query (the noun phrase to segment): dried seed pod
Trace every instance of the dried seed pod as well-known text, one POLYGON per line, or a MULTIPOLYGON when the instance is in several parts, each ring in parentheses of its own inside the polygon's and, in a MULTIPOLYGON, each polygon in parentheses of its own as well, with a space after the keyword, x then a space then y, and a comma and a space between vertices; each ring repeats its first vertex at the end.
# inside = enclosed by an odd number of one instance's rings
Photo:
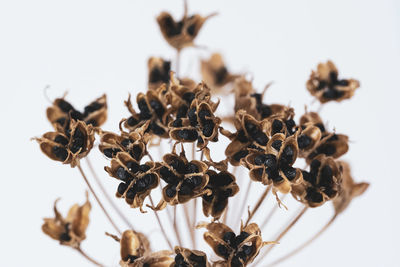
POLYGON ((138 161, 131 157, 129 153, 125 152, 119 152, 111 161, 111 167, 106 166, 105 169, 109 175, 121 181, 117 190, 116 196, 119 197, 125 198, 126 202, 133 208, 140 208, 141 212, 144 212, 142 208, 144 200, 159 183, 159 177, 155 170, 155 162, 147 162, 144 164, 140 165, 138 161))
POLYGON ((277 132, 269 141, 266 147, 266 152, 253 152, 246 157, 245 160, 246 167, 250 170, 249 174, 251 179, 255 181, 261 182, 266 185, 273 184, 274 188, 285 194, 290 192, 293 185, 301 182, 302 174, 300 170, 292 167, 297 158, 298 152, 298 145, 295 136, 285 137, 285 135, 277 132))
POLYGON ((366 191, 369 186, 369 183, 362 182, 360 183, 355 183, 352 177, 350 165, 346 162, 342 161, 337 162, 342 166, 343 171, 342 176, 342 182, 341 189, 338 196, 333 199, 333 205, 335 209, 336 214, 342 213, 349 205, 354 198, 361 195, 366 191))
POLYGON ((307 112, 301 116, 300 121, 300 126, 303 127, 307 127, 308 125, 312 125, 317 127, 320 129, 321 133, 325 133, 326 131, 324 123, 318 114, 319 113, 313 112, 307 112))
POLYGON ((130 230, 125 230, 122 234, 120 241, 121 266, 125 266, 134 263, 136 259, 147 256, 151 253, 150 244, 148 240, 144 234, 130 230))
POLYGON ((218 53, 214 53, 208 60, 201 60, 201 70, 203 81, 207 84, 212 88, 212 92, 217 94, 222 93, 221 88, 233 81, 240 76, 238 75, 234 75, 230 73, 224 63, 222 56, 218 53))
POLYGON ((82 121, 76 121, 71 118, 69 129, 66 133, 54 132, 47 132, 40 138, 35 138, 40 145, 42 152, 51 159, 62 162, 64 164, 70 164, 72 168, 78 165, 80 159, 86 157, 92 148, 95 139, 93 125, 88 125, 82 121))
POLYGON ((299 157, 303 157, 305 158, 317 148, 315 147, 319 144, 322 135, 319 127, 313 125, 309 125, 303 128, 303 126, 299 128, 296 134, 296 137, 299 149, 299 157))
POLYGON ((157 170, 160 178, 168 184, 163 189, 163 202, 169 203, 171 205, 175 205, 179 203, 184 203, 195 197, 210 193, 210 191, 204 188, 208 184, 209 178, 206 173, 208 166, 202 161, 193 160, 189 162, 186 158, 184 153, 179 154, 171 153, 164 155, 163 162, 157 164, 157 170))
POLYGON ((228 198, 234 196, 239 190, 239 188, 235 181, 235 177, 230 173, 226 171, 222 171, 218 173, 212 170, 208 170, 206 173, 209 177, 209 181, 206 187, 208 189, 212 192, 210 195, 202 195, 203 201, 202 200, 203 208, 203 212, 205 216, 212 216, 215 220, 219 219, 228 204, 228 198))
POLYGON ((86 201, 81 207, 77 204, 73 205, 69 210, 67 217, 65 218, 59 213, 56 206, 58 199, 54 202, 54 208, 55 218, 44 218, 44 223, 42 226, 42 231, 47 235, 54 239, 59 241, 61 245, 65 245, 77 248, 79 247, 81 242, 86 239, 86 230, 88 226, 89 222, 89 214, 91 209, 91 205, 88 199, 88 195, 86 192, 86 201))
POLYGON ((162 34, 165 40, 173 47, 177 50, 180 50, 186 47, 194 46, 194 40, 198 34, 205 21, 216 14, 213 14, 203 17, 197 14, 188 17, 187 10, 187 4, 185 0, 185 8, 183 18, 179 21, 175 21, 173 17, 167 12, 163 12, 157 17, 157 21, 159 25, 162 34))
POLYGON ((207 260, 207 256, 204 252, 197 250, 192 250, 185 248, 176 246, 174 249, 176 254, 175 258, 174 260, 169 267, 185 266, 202 267, 211 267, 210 263, 207 260))
POLYGON ((348 143, 348 136, 342 134, 328 133, 324 133, 313 151, 309 153, 306 160, 309 164, 312 160, 319 155, 323 155, 332 157, 336 159, 347 153, 349 148, 348 143))
POLYGON ((302 171, 303 180, 301 184, 295 185, 292 186, 292 195, 301 202, 310 207, 317 207, 334 198, 337 196, 341 189, 342 179, 342 171, 340 165, 331 157, 327 157, 323 155, 319 155, 314 159, 313 159, 310 165, 310 171, 302 171))
POLYGON ((240 164, 240 160, 245 158, 249 154, 249 150, 264 151, 269 139, 267 135, 263 130, 263 126, 261 122, 256 120, 253 116, 249 115, 245 110, 239 110, 236 114, 234 124, 236 129, 236 133, 232 134, 225 130, 221 130, 221 134, 226 136, 232 141, 227 147, 225 151, 227 158, 232 165, 237 166, 240 164))
POLYGON ((257 224, 253 223, 246 226, 245 227, 241 226, 241 231, 239 235, 236 235, 231 228, 221 223, 203 223, 198 225, 198 228, 204 227, 209 231, 204 233, 204 239, 218 256, 224 259, 227 267, 245 266, 251 263, 258 254, 260 250, 264 245, 270 242, 262 242, 261 232, 257 224))
POLYGON ((70 123, 70 118, 83 121, 87 124, 96 127, 100 126, 106 121, 107 117, 107 110, 106 95, 104 95, 92 102, 84 108, 84 113, 77 110, 68 102, 64 98, 58 98, 54 100, 53 105, 46 110, 47 117, 55 129, 55 130, 66 133, 69 129, 70 123))
POLYGON ((271 116, 267 119, 263 121, 263 126, 265 130, 268 134, 270 136, 272 136, 277 133, 281 133, 285 135, 285 136, 289 136, 294 135, 298 128, 294 120, 294 114, 295 116, 294 110, 293 108, 282 106, 282 108, 279 113, 276 114, 271 116))
POLYGON ((165 85, 161 85, 157 90, 149 90, 146 94, 140 93, 137 96, 137 104, 140 111, 138 114, 133 107, 129 96, 127 101, 124 102, 131 114, 131 116, 123 123, 124 127, 130 131, 134 131, 136 129, 141 127, 148 122, 150 122, 146 130, 149 134, 153 134, 163 138, 169 137, 167 124, 170 121, 169 112, 167 112, 167 99, 163 97, 167 89, 165 85))
POLYGON ((170 79, 171 63, 171 62, 158 57, 150 57, 148 61, 148 86, 150 90, 155 90, 161 86, 163 84, 169 84, 170 79))
POLYGON ((338 71, 336 67, 331 60, 324 63, 318 64, 317 71, 312 71, 311 75, 309 79, 306 84, 308 91, 322 103, 325 103, 331 101, 335 101, 339 102, 345 99, 349 99, 353 96, 356 89, 360 86, 358 81, 354 79, 338 79, 338 71))

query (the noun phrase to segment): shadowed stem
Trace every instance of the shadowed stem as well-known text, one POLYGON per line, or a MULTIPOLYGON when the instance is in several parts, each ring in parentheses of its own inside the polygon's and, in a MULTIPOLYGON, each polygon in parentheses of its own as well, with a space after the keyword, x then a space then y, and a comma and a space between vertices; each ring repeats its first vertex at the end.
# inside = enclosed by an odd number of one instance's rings
MULTIPOLYGON (((278 209, 279 205, 278 202, 271 210, 261 225, 260 229, 263 230, 275 213, 278 209)), ((280 199, 282 201, 284 200, 287 195, 288 194, 284 194, 280 199)))
POLYGON ((91 185, 88 180, 83 170, 79 164, 77 167, 81 174, 89 189, 96 200, 98 204, 103 211, 105 215, 116 231, 121 235, 122 233, 112 219, 104 207, 100 200, 97 196, 91 185))
POLYGON ((180 232, 178 231, 177 222, 177 213, 176 215, 177 211, 177 207, 178 206, 174 205, 174 211, 173 226, 178 242, 179 246, 182 246, 182 240, 181 242, 180 232))
POLYGON ((181 51, 180 49, 177 49, 176 58, 176 62, 175 69, 177 77, 179 78, 180 63, 180 59, 181 51))
POLYGON ((268 185, 263 194, 261 196, 251 212, 250 213, 248 218, 245 224, 245 225, 249 225, 248 224, 253 217, 254 216, 261 205, 270 191, 272 187, 272 185, 268 185))
POLYGON ((92 175, 93 176, 96 183, 111 206, 115 211, 118 215, 131 230, 134 230, 133 226, 116 205, 107 192, 104 187, 93 167, 88 157, 86 157, 87 164, 92 175))
MULTIPOLYGON (((163 235, 171 250, 173 250, 173 248, 172 244, 169 239, 162 224, 158 214, 154 209, 153 211, 158 223, 163 235)), ((152 199, 151 195, 149 195, 149 198, 152 206, 154 207, 154 203, 152 199)))
POLYGON ((188 229, 190 233, 192 244, 193 247, 195 247, 195 243, 194 239, 195 234, 194 229, 192 226, 192 224, 189 217, 188 204, 189 203, 185 203, 184 205, 183 203, 184 213, 188 229))
POLYGON ((277 265, 290 258, 305 248, 309 245, 327 230, 332 223, 334 222, 337 217, 338 214, 335 213, 332 217, 324 226, 324 227, 319 230, 315 235, 305 242, 299 246, 295 249, 283 256, 279 258, 267 266, 273 266, 277 265))
MULTIPOLYGON (((285 235, 297 222, 303 215, 307 210, 308 208, 306 205, 304 208, 300 210, 300 211, 291 221, 288 225, 279 235, 276 239, 274 239, 275 242, 279 242, 285 235)), ((264 252, 263 254, 258 256, 259 259, 251 266, 259 266, 258 264, 263 261, 263 260, 275 246, 276 245, 270 245, 264 252)))
POLYGON ((89 256, 79 247, 77 247, 76 250, 84 257, 92 263, 97 266, 105 266, 101 264, 89 256))
MULTIPOLYGON (((196 226, 197 216, 197 206, 198 206, 197 202, 197 198, 196 197, 193 201, 194 206, 193 217, 193 223, 192 227, 194 230, 196 226)), ((193 239, 194 237, 193 243, 194 241, 194 249, 198 248, 197 247, 197 243, 196 232, 194 232, 194 236, 193 239)))

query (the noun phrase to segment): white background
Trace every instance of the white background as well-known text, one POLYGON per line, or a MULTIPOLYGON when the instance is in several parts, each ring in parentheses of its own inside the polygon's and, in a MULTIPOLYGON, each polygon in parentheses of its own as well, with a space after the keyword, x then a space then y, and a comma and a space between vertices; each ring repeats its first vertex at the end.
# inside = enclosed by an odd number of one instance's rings
MULTIPOLYGON (((342 76, 358 78, 362 85, 352 100, 325 106, 321 114, 331 127, 350 136, 351 148, 345 158, 352 162, 354 178, 372 183, 369 190, 354 202, 326 234, 306 250, 281 266, 399 266, 399 202, 398 191, 400 186, 398 134, 399 130, 400 4, 394 1, 220 1, 189 1, 189 10, 205 15, 218 10, 219 15, 206 23, 197 39, 198 44, 207 46, 208 50, 187 49, 183 52, 181 72, 199 80, 197 59, 207 57, 213 50, 222 52, 231 71, 251 73, 255 87, 261 90, 270 80, 275 82, 264 100, 269 103, 278 102, 292 105, 300 116, 305 104, 310 104, 312 100, 304 85, 311 70, 321 61, 332 59, 337 65, 342 76)), ((49 104, 43 95, 43 88, 50 84, 49 97, 53 99, 69 91, 68 99, 79 109, 104 92, 108 95, 109 119, 103 128, 116 131, 119 119, 129 115, 123 104, 128 94, 146 90, 146 63, 149 56, 156 55, 174 59, 174 52, 161 37, 154 17, 165 9, 179 17, 182 13, 182 1, 113 1, 71 0, 67 1, 41 0, 2 0, 0 4, 0 112, 1 124, 0 153, 2 170, 0 192, 1 213, 0 234, 0 266, 86 266, 87 262, 71 249, 60 246, 41 232, 42 217, 52 216, 52 203, 58 197, 62 197, 59 207, 64 214, 74 202, 83 202, 85 186, 77 170, 50 160, 41 153, 37 144, 28 140, 52 129, 45 116, 45 109, 49 104)), ((90 254, 108 266, 117 266, 119 259, 119 245, 104 235, 104 231, 114 232, 93 202, 94 206, 87 239, 82 246, 90 254)), ((310 211, 270 255, 270 261, 288 251, 320 228, 330 215, 331 209, 327 206, 310 211)), ((121 200, 117 202, 137 228, 148 234, 155 249, 166 248, 152 214, 140 215, 138 211, 129 209, 121 200)), ((282 227, 299 205, 288 200, 289 211, 280 211, 278 217, 262 234, 267 241, 273 238, 274 230, 282 227)), ((115 193, 117 183, 101 171, 107 162, 95 148, 90 156, 110 193, 115 193)), ((313 104, 310 109, 317 109, 319 104, 313 104)), ((246 179, 244 171, 239 179, 246 179)), ((270 207, 264 206, 264 214, 270 207)), ((252 194, 251 202, 257 201, 252 194)))

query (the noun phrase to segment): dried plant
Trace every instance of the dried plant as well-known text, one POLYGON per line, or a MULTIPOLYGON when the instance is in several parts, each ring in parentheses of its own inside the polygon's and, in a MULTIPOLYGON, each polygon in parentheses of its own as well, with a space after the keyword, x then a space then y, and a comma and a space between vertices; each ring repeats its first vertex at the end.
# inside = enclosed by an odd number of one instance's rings
MULTIPOLYGON (((329 201, 333 204, 334 214, 325 226, 305 243, 270 265, 277 264, 299 252, 324 232, 349 205, 354 198, 365 192, 369 183, 355 183, 351 175, 349 164, 339 159, 349 150, 348 136, 328 130, 318 112, 306 111, 296 123, 294 108, 277 103, 263 103, 264 95, 270 84, 260 94, 245 75, 230 73, 220 54, 212 54, 210 59, 201 61, 202 82, 195 82, 189 77, 181 77, 179 71, 180 50, 196 45, 194 41, 207 18, 196 14, 188 17, 186 3, 183 19, 176 21, 165 11, 156 18, 163 37, 177 52, 176 62, 153 56, 148 61, 148 89, 136 95, 136 104, 132 103, 130 94, 124 103, 129 113, 119 121, 119 133, 105 131, 101 128, 107 117, 107 104, 105 95, 92 102, 80 113, 64 97, 55 99, 51 107, 47 108, 47 117, 54 130, 34 139, 39 143, 41 151, 49 158, 77 168, 85 181, 89 190, 113 227, 116 234, 106 234, 119 243, 121 256, 120 266, 163 267, 178 267, 187 266, 200 267, 221 266, 225 267, 264 266, 270 252, 301 218, 309 208, 317 208, 329 201), (253 222, 254 216, 262 207, 271 191, 275 196, 272 200, 277 208, 284 207, 283 198, 290 194, 303 205, 298 213, 272 241, 264 242, 261 231, 274 213, 274 209, 259 223, 253 222), (114 202, 118 198, 123 198, 130 207, 144 213, 152 211, 169 248, 154 252, 151 248, 151 241, 142 231, 138 232, 114 202), (99 141, 98 148, 109 162, 104 165, 105 174, 117 180, 115 199, 108 196, 87 156, 94 150, 96 137, 99 141), (126 225, 122 229, 108 213, 80 165, 84 158, 103 195, 126 225), (210 148, 210 143, 216 143, 225 150, 225 158, 214 162, 214 150, 210 148), (235 106, 225 105, 225 101, 215 100, 214 94, 234 94, 235 106), (198 250, 197 234, 204 227, 204 241, 209 245, 198 250), (172 230, 160 219, 160 210, 166 210, 172 230), (254 206, 249 207, 247 218, 243 217, 249 198, 258 199, 254 206), (262 194, 258 196, 250 189, 253 184, 262 188, 262 194), (219 110, 229 111, 229 116, 219 118, 219 110), (239 193, 243 195, 240 203, 231 203, 239 193), (197 206, 201 203, 204 217, 200 218, 197 206), (183 209, 183 219, 177 216, 177 209, 183 209), (155 191, 160 198, 157 205, 153 199, 155 191), (233 229, 239 224, 240 228, 237 235, 233 229), (158 153, 153 150, 154 145, 159 148, 158 153), (299 161, 307 164, 299 168, 299 161), (227 130, 232 123, 234 131, 227 130), (171 150, 163 152, 165 145, 171 150), (189 239, 192 244, 183 244, 189 239), (247 183, 247 189, 240 191, 247 183)), ((54 205, 55 218, 44 218, 43 232, 63 245, 70 246, 96 265, 102 265, 81 250, 80 243, 85 240, 91 206, 88 199, 83 206, 74 205, 64 218, 54 205)), ((354 79, 339 79, 337 67, 329 61, 318 65, 306 84, 307 90, 323 104, 330 101, 340 101, 351 98, 360 84, 354 79)))

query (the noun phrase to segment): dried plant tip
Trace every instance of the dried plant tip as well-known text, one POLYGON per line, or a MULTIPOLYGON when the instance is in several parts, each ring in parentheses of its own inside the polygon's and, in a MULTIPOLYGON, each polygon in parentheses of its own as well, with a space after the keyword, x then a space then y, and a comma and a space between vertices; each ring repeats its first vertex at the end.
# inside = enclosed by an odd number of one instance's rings
POLYGON ((170 80, 171 62, 158 57, 151 57, 148 61, 148 86, 150 90, 155 90, 161 86, 162 84, 166 84, 168 85, 170 80))
POLYGON ((203 252, 198 250, 192 250, 185 248, 176 246, 174 250, 175 250, 176 255, 173 263, 171 263, 170 267, 184 266, 203 267, 211 267, 211 265, 208 261, 207 259, 207 255, 203 252))
POLYGON ((150 244, 146 236, 141 233, 135 232, 131 230, 126 230, 122 235, 120 240, 121 250, 120 249, 121 255, 121 262, 127 264, 134 263, 136 259, 149 255, 151 251, 150 248, 150 244))
POLYGON ((312 71, 310 78, 306 84, 308 91, 322 103, 325 103, 331 101, 335 101, 339 102, 345 99, 349 99, 353 96, 355 91, 360 85, 358 81, 354 79, 338 79, 338 71, 336 67, 332 61, 327 61, 326 63, 322 63, 318 64, 317 71, 312 71))
POLYGON ((47 235, 54 239, 59 241, 60 244, 70 246, 74 248, 79 248, 80 244, 86 237, 85 233, 89 223, 89 214, 91 209, 91 205, 88 199, 88 195, 86 192, 86 201, 81 207, 77 204, 73 205, 70 209, 66 218, 63 217, 58 211, 56 206, 58 199, 55 201, 54 206, 55 218, 45 218, 42 227, 43 232, 47 235))

